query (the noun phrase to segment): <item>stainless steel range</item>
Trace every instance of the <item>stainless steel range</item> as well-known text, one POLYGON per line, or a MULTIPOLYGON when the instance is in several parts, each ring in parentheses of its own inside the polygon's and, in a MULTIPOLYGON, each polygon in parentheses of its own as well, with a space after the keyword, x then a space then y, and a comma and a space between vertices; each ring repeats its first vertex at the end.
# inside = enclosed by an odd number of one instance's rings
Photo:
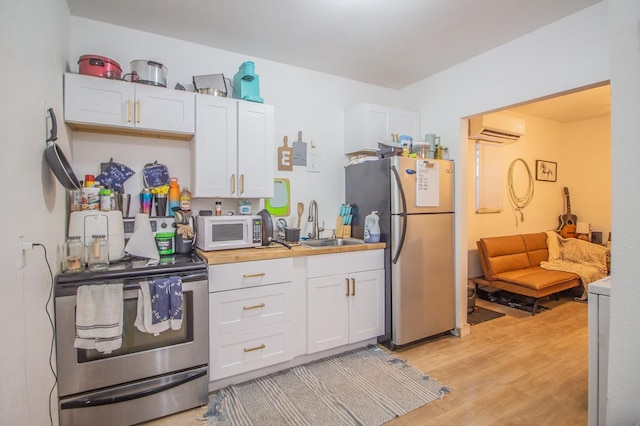
POLYGON ((208 403, 208 313, 207 264, 197 256, 177 256, 162 257, 158 265, 148 267, 146 259, 126 259, 111 265, 108 270, 98 272, 64 273, 56 276, 55 295, 56 337, 60 425, 126 425, 138 423, 208 403), (107 354, 91 349, 78 349, 74 347, 76 332, 76 296, 78 288, 83 285, 124 283, 122 347, 107 354), (142 282, 174 276, 180 277, 182 282, 182 327, 178 330, 166 330, 157 335, 140 332, 134 325, 137 313, 138 291, 142 282))

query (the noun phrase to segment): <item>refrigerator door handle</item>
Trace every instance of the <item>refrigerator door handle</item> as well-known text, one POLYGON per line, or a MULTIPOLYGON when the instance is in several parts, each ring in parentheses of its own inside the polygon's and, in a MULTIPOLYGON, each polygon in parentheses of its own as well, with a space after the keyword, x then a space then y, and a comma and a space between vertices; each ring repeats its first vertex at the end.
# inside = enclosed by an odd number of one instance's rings
POLYGON ((395 182, 398 187, 401 198, 402 204, 402 210, 400 214, 403 220, 403 224, 401 236, 395 256, 393 256, 392 261, 393 264, 396 264, 399 257, 401 253, 405 239, 407 226, 407 213, 406 199, 403 187, 402 186, 400 177, 396 168, 393 164, 391 169, 395 177, 395 182))

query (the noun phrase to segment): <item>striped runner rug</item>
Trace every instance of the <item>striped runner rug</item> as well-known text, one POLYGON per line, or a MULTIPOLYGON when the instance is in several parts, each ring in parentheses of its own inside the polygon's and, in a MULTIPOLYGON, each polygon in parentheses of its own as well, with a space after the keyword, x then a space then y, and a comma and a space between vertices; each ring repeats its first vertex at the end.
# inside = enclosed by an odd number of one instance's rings
POLYGON ((410 366, 406 362, 391 355, 376 345, 371 346, 316 361, 267 376, 224 388, 211 394, 209 400, 209 408, 206 414, 210 425, 222 426, 305 425, 319 426, 326 425, 379 425, 442 397, 450 391, 447 387, 410 366))

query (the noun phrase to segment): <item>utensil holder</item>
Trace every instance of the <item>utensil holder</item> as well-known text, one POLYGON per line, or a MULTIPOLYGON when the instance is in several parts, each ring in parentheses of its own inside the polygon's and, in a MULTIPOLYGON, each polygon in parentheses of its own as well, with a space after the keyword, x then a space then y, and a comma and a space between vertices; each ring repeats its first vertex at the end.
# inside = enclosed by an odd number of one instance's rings
POLYGON ((121 211, 123 217, 129 217, 129 210, 130 206, 131 194, 116 194, 115 200, 116 204, 116 209, 121 211))
POLYGON ((298 228, 285 228, 285 241, 295 243, 299 242, 300 236, 300 229, 298 228))

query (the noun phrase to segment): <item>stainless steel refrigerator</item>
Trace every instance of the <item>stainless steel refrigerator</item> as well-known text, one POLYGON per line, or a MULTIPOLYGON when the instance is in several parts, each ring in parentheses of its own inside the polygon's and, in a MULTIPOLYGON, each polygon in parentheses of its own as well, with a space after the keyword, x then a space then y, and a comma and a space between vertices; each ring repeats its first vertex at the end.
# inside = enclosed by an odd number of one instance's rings
POLYGON ((385 257, 385 335, 378 339, 392 348, 404 345, 454 329, 455 325, 454 254, 454 166, 452 161, 402 157, 398 156, 346 166, 345 202, 353 205, 357 213, 352 229, 352 237, 363 238, 364 216, 376 210, 380 217, 381 241, 386 242, 385 257))

